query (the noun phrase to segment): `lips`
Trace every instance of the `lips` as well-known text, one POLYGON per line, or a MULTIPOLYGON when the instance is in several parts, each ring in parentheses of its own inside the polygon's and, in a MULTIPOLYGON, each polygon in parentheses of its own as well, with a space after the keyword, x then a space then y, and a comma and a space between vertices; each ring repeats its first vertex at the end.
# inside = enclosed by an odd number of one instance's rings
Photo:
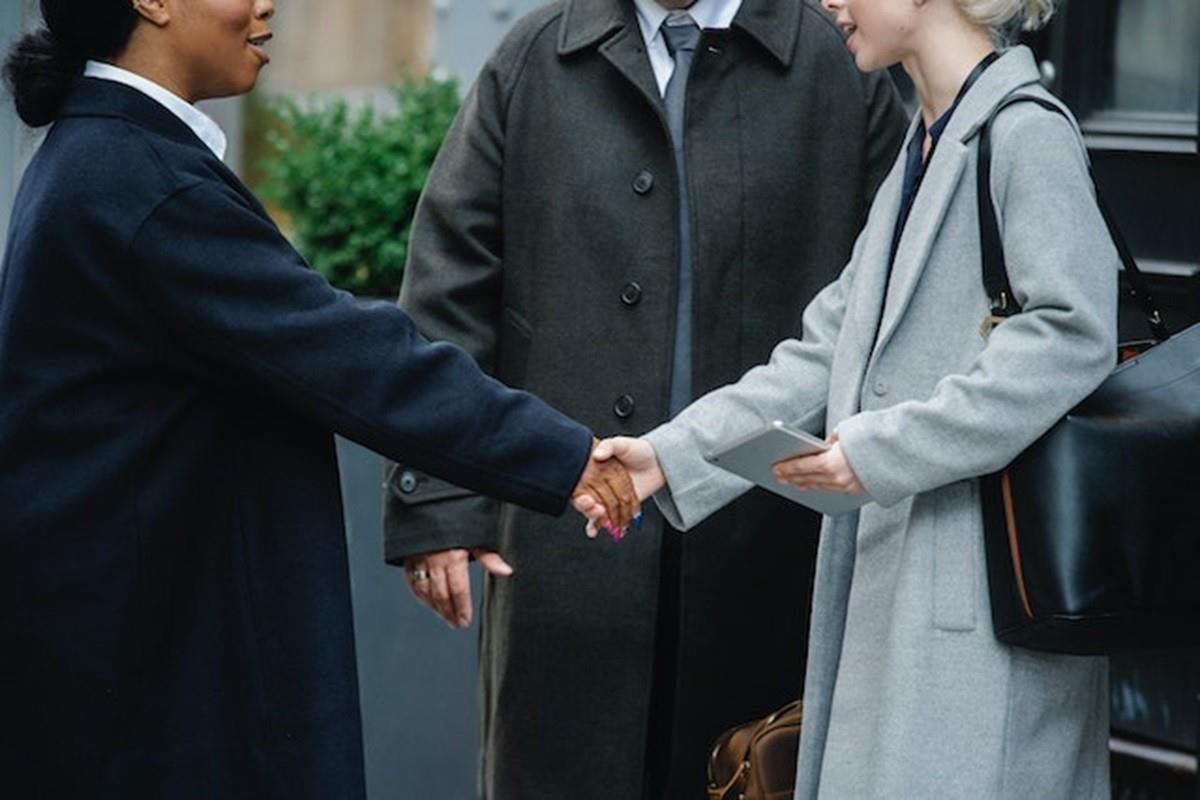
POLYGON ((247 41, 252 50, 261 58, 264 64, 270 63, 270 56, 265 49, 265 45, 273 38, 273 34, 269 32, 250 37, 247 41))
POLYGON ((847 46, 853 53, 854 49, 855 42, 853 37, 857 30, 857 26, 855 24, 848 22, 838 22, 838 27, 841 31, 846 39, 847 46))

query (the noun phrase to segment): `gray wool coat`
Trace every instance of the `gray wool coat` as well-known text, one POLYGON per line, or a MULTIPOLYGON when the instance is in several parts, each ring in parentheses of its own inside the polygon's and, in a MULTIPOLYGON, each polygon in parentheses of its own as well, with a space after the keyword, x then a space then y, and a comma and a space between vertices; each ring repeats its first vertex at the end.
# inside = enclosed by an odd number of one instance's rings
MULTIPOLYGON (((485 582, 481 642, 483 794, 494 800, 637 800, 648 772, 663 783, 650 799, 702 797, 711 742, 725 727, 766 714, 800 695, 819 517, 765 492, 753 492, 713 517, 685 540, 666 532, 682 550, 678 577, 661 580, 662 517, 651 509, 645 528, 621 542, 586 540, 576 514, 554 519, 479 498, 404 464, 391 471, 385 513, 387 559, 451 547, 490 546, 516 567, 514 578, 485 582)), ((438 156, 416 215, 401 304, 427 336, 457 342, 505 383, 532 391, 601 434, 639 433, 665 421, 675 319, 678 207, 674 160, 662 103, 631 0, 566 0, 519 20, 486 64, 438 156)), ((700 393, 735 379, 800 329, 803 307, 841 271, 904 134, 905 117, 889 79, 859 74, 835 26, 808 0, 745 0, 730 31, 706 31, 689 80, 687 140, 694 239, 694 386, 700 393)))
POLYGON ((1114 365, 1118 260, 1095 202, 1081 137, 1071 122, 1029 103, 1001 111, 993 127, 993 188, 1014 292, 1025 311, 1000 325, 985 344, 978 328, 989 307, 980 277, 975 174, 978 128, 1003 98, 1016 92, 1044 96, 1031 52, 1015 47, 988 69, 966 95, 938 144, 905 230, 888 287, 886 269, 904 176, 902 158, 883 184, 845 272, 805 310, 803 339, 780 343, 768 363, 690 406, 675 420, 649 434, 670 483, 660 500, 674 525, 688 529, 747 489, 745 483, 706 464, 701 455, 719 443, 777 418, 816 433, 837 431, 848 459, 873 501, 856 512, 824 520, 818 559, 796 798, 1108 798, 1106 668, 1104 659, 1046 655, 1000 645, 991 630, 977 477, 1003 467, 1101 382, 1114 365))

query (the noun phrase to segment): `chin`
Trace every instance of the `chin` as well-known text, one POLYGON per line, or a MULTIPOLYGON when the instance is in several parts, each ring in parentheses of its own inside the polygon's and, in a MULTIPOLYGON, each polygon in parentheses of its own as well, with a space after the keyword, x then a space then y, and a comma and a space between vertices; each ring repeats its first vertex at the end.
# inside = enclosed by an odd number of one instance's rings
POLYGON ((236 81, 231 81, 226 96, 238 96, 246 94, 252 91, 256 86, 259 75, 259 69, 257 68, 247 74, 239 77, 236 81))
POLYGON ((857 68, 863 72, 873 72, 888 68, 899 62, 899 59, 881 57, 877 54, 873 54, 868 51, 860 51, 854 55, 857 68))
POLYGON ((863 72, 871 72, 881 68, 877 63, 877 59, 873 57, 869 50, 859 49, 854 55, 855 62, 858 69, 863 72))
POLYGON ((237 93, 239 95, 251 92, 256 86, 258 78, 258 72, 256 71, 253 76, 248 79, 242 86, 237 93))

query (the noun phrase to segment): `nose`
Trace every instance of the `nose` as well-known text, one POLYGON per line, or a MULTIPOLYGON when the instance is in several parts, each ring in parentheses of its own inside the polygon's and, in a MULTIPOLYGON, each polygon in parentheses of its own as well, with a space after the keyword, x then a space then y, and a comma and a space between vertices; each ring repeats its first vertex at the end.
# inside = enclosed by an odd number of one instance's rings
POLYGON ((275 13, 275 9, 273 0, 256 0, 255 9, 255 18, 264 21, 272 19, 275 13))
POLYGON ((822 0, 822 5, 825 9, 827 11, 831 13, 836 13, 844 6, 843 0, 822 0))

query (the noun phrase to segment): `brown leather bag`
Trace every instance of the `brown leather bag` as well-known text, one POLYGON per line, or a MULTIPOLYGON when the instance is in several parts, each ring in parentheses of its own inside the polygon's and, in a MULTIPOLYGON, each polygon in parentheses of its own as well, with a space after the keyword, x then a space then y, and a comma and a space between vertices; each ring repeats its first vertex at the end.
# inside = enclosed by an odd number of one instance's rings
POLYGON ((798 700, 780 709, 765 719, 756 720, 728 730, 717 739, 708 766, 708 800, 789 800, 793 797, 803 704, 798 700))

